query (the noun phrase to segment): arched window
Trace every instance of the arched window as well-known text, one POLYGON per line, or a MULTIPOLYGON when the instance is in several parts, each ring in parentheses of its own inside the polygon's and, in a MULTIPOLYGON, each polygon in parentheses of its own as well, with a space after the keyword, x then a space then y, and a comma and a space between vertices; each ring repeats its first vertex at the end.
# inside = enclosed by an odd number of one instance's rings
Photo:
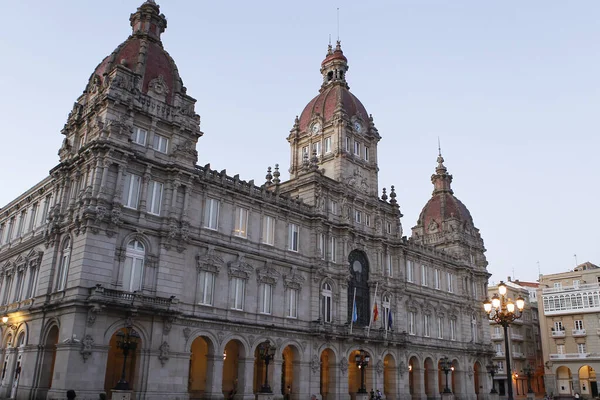
POLYGON ((70 237, 67 237, 64 242, 61 250, 59 262, 59 267, 57 273, 56 287, 56 291, 64 290, 66 286, 69 267, 70 262, 71 242, 70 237))
POLYGON ((383 317, 383 323, 386 329, 389 330, 393 329, 393 319, 391 313, 391 306, 390 297, 388 294, 384 294, 382 298, 383 317))
POLYGON ((332 302, 332 287, 328 282, 324 282, 322 286, 322 291, 321 293, 322 297, 322 301, 321 310, 323 321, 326 323, 332 323, 332 313, 333 309, 332 302))
POLYGON ((145 253, 144 245, 139 240, 131 240, 127 245, 124 268, 122 284, 123 289, 129 291, 138 291, 142 289, 143 276, 145 253))

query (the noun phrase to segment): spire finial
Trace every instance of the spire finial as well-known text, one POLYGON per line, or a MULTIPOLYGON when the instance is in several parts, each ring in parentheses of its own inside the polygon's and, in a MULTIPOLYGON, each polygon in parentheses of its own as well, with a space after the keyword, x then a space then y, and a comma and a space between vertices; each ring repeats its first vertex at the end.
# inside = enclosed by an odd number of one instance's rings
POLYGON ((337 41, 339 44, 340 40, 340 27, 339 10, 339 6, 337 9, 337 41))
POLYGON ((438 156, 442 157, 441 156, 441 149, 440 138, 438 135, 438 156))

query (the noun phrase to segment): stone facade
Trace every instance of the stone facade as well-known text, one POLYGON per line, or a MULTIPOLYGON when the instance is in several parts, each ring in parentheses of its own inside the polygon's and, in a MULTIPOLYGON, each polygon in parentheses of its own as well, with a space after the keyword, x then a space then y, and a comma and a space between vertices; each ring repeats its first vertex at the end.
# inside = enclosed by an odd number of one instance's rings
POLYGON ((599 319, 600 305, 600 268, 586 261, 571 271, 540 276, 540 288, 537 293, 541 303, 539 315, 546 372, 545 374, 547 391, 568 398, 578 393, 584 398, 598 398, 598 388, 596 372, 600 367, 600 323, 599 319))
POLYGON ((0 210, 1 301, 3 365, 0 396, 21 399, 63 399, 67 389, 76 389, 79 398, 93 398, 117 385, 123 371, 136 399, 254 399, 267 379, 275 398, 308 399, 312 393, 323 399, 356 398, 363 371, 366 389, 381 389, 386 399, 439 399, 444 384, 438 362, 446 355, 453 362, 450 384, 458 399, 484 398, 491 386, 484 367, 491 355, 489 327, 482 308, 488 281, 483 243, 467 209, 454 197, 441 153, 432 180, 435 189, 409 239, 403 235, 395 189, 378 191, 377 144, 381 138, 371 117, 346 84, 347 61, 339 44, 329 49, 320 69, 324 79, 319 95, 309 103, 287 138, 292 149, 291 178, 282 182, 277 165, 260 185, 196 163, 201 121, 173 62, 160 41, 167 24, 154 1, 148 0, 130 18, 133 34, 98 65, 65 123, 59 163, 44 180, 0 210), (119 344, 127 333, 139 337, 126 362, 119 344), (266 340, 274 352, 267 369, 260 352, 266 340), (355 361, 361 350, 370 357, 368 366, 360 370, 355 361))

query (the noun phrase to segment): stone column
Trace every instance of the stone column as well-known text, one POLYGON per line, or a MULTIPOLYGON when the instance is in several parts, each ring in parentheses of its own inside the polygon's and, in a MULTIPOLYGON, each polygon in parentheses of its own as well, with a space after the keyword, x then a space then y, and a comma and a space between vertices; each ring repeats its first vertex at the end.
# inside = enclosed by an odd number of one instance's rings
MULTIPOLYGON (((321 398, 320 375, 320 363, 319 358, 315 353, 310 362, 306 362, 303 366, 302 372, 301 376, 307 379, 303 379, 303 383, 307 384, 309 392, 309 395, 315 394, 319 400, 321 398)), ((304 398, 310 399, 310 396, 304 398)))
POLYGON ((173 181, 172 186, 171 200, 170 205, 169 216, 172 218, 176 218, 177 204, 177 200, 178 188, 182 185, 177 181, 173 181))
POLYGON ((142 177, 142 181, 140 197, 139 202, 139 209, 142 215, 147 211, 147 194, 150 178, 151 180, 151 167, 148 165, 142 177))
MULTIPOLYGON (((337 384, 335 393, 330 393, 330 398, 327 400, 334 399, 342 399, 347 398, 349 394, 348 375, 348 365, 347 360, 342 359, 336 364, 330 364, 330 370, 333 370, 333 374, 336 376, 336 380, 337 384), (345 367, 340 368, 343 364, 345 367)), ((343 357, 343 354, 339 355, 343 357)), ((367 380, 366 377, 365 375, 365 380, 367 380)), ((365 372, 368 374, 368 371, 365 372)))
POLYGON ((100 182, 99 197, 107 193, 106 186, 106 182, 108 178, 108 174, 110 165, 112 164, 111 160, 105 158, 102 163, 103 164, 101 178, 100 182))
POLYGON ((242 366, 242 379, 238 383, 238 392, 236 400, 238 399, 245 400, 254 400, 255 396, 253 390, 254 366, 254 357, 247 357, 245 358, 240 358, 239 362, 242 366))
POLYGON ((95 197, 99 194, 101 187, 101 181, 103 177, 103 175, 104 169, 102 160, 99 156, 96 160, 96 165, 94 175, 94 177, 92 181, 93 190, 92 194, 94 198, 95 197))
POLYGON ((207 376, 207 385, 206 390, 205 397, 209 399, 223 399, 222 386, 223 360, 223 355, 214 355, 212 356, 207 356, 208 365, 207 376))
POLYGON ((113 198, 113 203, 117 203, 122 204, 123 180, 124 169, 124 165, 119 163, 117 166, 118 171, 115 186, 113 198))
POLYGON ((273 394, 278 397, 282 395, 281 381, 282 373, 282 360, 281 356, 277 356, 279 357, 274 358, 270 364, 268 373, 269 377, 269 381, 273 394))

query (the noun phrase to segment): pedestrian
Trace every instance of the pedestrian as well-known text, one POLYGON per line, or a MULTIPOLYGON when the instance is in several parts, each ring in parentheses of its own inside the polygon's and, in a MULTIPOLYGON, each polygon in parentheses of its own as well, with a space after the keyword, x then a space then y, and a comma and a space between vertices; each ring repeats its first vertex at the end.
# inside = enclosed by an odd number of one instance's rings
POLYGON ((76 398, 76 393, 75 391, 71 389, 66 392, 66 395, 68 400, 72 400, 76 398))
POLYGON ((370 400, 375 400, 375 393, 373 389, 371 389, 370 394, 370 400))
POLYGON ((376 394, 376 400, 382 400, 382 394, 379 389, 377 389, 376 394))
POLYGON ((578 400, 580 397, 578 392, 576 392, 574 396, 574 399, 578 400))
POLYGON ((317 397, 314 393, 311 397, 311 400, 317 400, 317 397))

